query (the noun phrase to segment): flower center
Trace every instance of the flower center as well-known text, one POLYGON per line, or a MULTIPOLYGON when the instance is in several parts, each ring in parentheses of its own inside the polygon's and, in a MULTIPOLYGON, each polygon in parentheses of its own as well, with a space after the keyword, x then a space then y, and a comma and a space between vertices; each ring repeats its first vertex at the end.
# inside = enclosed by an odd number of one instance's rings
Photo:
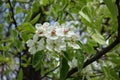
POLYGON ((64 29, 64 34, 67 34, 69 30, 68 29, 64 29))
POLYGON ((39 34, 43 34, 43 31, 40 31, 39 34))
POLYGON ((36 42, 34 42, 35 49, 36 48, 38 47, 38 43, 36 42))
POLYGON ((56 35, 56 31, 54 29, 51 33, 51 36, 55 36, 56 35))

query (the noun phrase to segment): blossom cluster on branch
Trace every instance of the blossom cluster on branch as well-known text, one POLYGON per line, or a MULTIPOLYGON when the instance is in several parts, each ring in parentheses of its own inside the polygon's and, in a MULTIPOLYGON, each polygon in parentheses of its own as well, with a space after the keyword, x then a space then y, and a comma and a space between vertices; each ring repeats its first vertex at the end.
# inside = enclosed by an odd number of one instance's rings
POLYGON ((80 46, 75 42, 79 40, 79 34, 74 31, 73 26, 71 27, 72 26, 68 26, 65 24, 61 24, 61 25, 57 22, 56 22, 52 25, 49 24, 51 23, 46 22, 42 25, 43 24, 37 24, 35 25, 36 29, 36 31, 32 39, 28 40, 27 43, 28 48, 29 46, 29 51, 31 54, 35 54, 38 51, 43 50, 52 51, 50 52, 55 51, 59 53, 62 51, 66 51, 66 47, 69 46, 67 47, 72 47, 74 49, 80 49, 80 46))

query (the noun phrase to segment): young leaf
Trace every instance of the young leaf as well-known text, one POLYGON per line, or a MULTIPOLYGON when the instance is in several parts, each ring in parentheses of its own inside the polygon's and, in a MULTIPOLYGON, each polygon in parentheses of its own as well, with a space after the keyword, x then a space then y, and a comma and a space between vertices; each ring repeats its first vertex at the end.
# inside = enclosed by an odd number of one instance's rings
POLYGON ((117 18, 118 12, 117 7, 113 1, 111 0, 104 0, 104 1, 107 6, 113 17, 113 18, 117 18))
POLYGON ((28 11, 28 13, 26 17, 25 18, 24 22, 30 21, 31 17, 32 17, 33 13, 32 11, 28 11))
POLYGON ((79 12, 79 13, 81 16, 82 17, 87 21, 90 23, 91 23, 91 21, 88 15, 86 14, 82 11, 79 12))
POLYGON ((88 27, 87 29, 89 34, 91 34, 92 39, 98 43, 102 45, 106 45, 106 43, 104 38, 96 29, 94 33, 94 30, 92 28, 88 27))
POLYGON ((40 51, 36 52, 37 53, 33 56, 33 60, 32 64, 35 69, 36 67, 36 70, 40 69, 40 67, 41 67, 44 56, 43 51, 40 51))
POLYGON ((67 46, 66 48, 66 52, 65 50, 64 55, 67 60, 72 61, 74 54, 73 49, 71 47, 67 46))
POLYGON ((31 23, 27 22, 23 23, 22 25, 18 26, 18 31, 23 32, 29 32, 34 33, 35 31, 35 29, 31 23))
POLYGON ((47 6, 45 5, 49 4, 49 0, 41 0, 39 1, 40 5, 47 6))
POLYGON ((22 12, 22 8, 18 6, 16 8, 16 14, 21 13, 22 12))
POLYGON ((68 60, 66 58, 62 57, 61 59, 60 66, 60 80, 65 80, 66 77, 69 69, 68 60))
POLYGON ((84 56, 82 50, 78 49, 80 50, 75 51, 78 53, 76 55, 77 59, 78 67, 79 72, 81 72, 83 66, 84 60, 84 56))
POLYGON ((24 70, 20 69, 17 80, 23 80, 23 71, 24 70))
POLYGON ((22 40, 25 42, 31 38, 32 38, 32 34, 31 34, 27 32, 22 32, 21 35, 22 40), (25 35, 28 34, 30 35, 25 35))
POLYGON ((108 80, 119 80, 119 78, 116 72, 116 71, 111 68, 109 68, 105 66, 103 67, 102 68, 103 72, 105 76, 108 80))
POLYGON ((38 14, 31 22, 31 24, 35 24, 39 19, 40 18, 40 14, 38 14))

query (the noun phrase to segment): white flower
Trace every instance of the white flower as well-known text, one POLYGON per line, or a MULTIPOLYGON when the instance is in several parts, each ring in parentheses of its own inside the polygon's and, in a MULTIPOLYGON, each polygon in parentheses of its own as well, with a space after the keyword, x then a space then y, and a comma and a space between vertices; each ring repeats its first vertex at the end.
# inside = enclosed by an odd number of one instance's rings
POLYGON ((58 22, 57 22, 52 25, 51 25, 47 22, 46 21, 43 25, 41 24, 37 24, 35 25, 36 29, 36 32, 34 36, 32 37, 34 38, 27 41, 27 46, 29 47, 29 51, 32 55, 33 54, 40 50, 57 51, 55 52, 61 53, 61 51, 66 51, 66 44, 70 47, 72 47, 74 49, 78 49, 81 47, 75 42, 79 40, 79 35, 73 31, 71 27, 70 29, 70 25, 68 26, 65 24, 60 25, 58 22))
POLYGON ((72 47, 74 49, 80 49, 80 46, 75 42, 78 41, 78 37, 77 34, 75 35, 71 35, 71 37, 70 37, 68 42, 68 46, 72 47))
POLYGON ((46 37, 49 39, 54 40, 58 39, 58 37, 56 33, 56 29, 51 29, 53 30, 48 30, 50 31, 46 32, 46 37))
POLYGON ((58 28, 61 27, 59 23, 57 22, 55 22, 53 26, 54 28, 58 28))
POLYGON ((46 48, 50 51, 54 51, 61 52, 62 50, 65 51, 66 49, 66 42, 65 44, 64 40, 60 39, 55 40, 47 39, 46 43, 47 42, 46 48))
POLYGON ((27 45, 29 48, 29 53, 30 51, 32 55, 33 54, 37 51, 37 47, 38 43, 37 44, 38 36, 36 33, 33 37, 33 39, 27 41, 27 45))
POLYGON ((46 21, 43 25, 43 27, 49 27, 51 25, 47 22, 46 21))
POLYGON ((64 37, 68 34, 69 30, 68 28, 63 27, 61 28, 57 28, 56 31, 56 35, 62 37, 64 37))
POLYGON ((42 37, 48 35, 46 34, 49 30, 50 31, 49 23, 47 22, 46 21, 43 25, 39 24, 36 24, 35 26, 37 30, 36 31, 37 35, 38 33, 40 37, 42 37))
POLYGON ((29 47, 29 51, 31 54, 35 54, 37 51, 44 50, 45 49, 44 40, 43 38, 38 41, 38 34, 35 34, 33 37, 33 39, 27 41, 27 46, 29 47))
POLYGON ((38 42, 38 50, 44 50, 45 48, 45 43, 44 38, 41 38, 38 42))

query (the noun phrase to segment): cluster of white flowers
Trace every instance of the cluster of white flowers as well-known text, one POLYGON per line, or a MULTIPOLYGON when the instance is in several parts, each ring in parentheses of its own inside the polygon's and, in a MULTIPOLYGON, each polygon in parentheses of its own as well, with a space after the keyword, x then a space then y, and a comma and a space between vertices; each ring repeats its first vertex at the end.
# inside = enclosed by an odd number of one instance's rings
POLYGON ((36 29, 36 33, 34 34, 33 39, 31 39, 27 41, 27 46, 29 47, 29 51, 32 55, 33 54, 38 51, 42 50, 55 51, 59 53, 62 51, 66 51, 66 46, 72 47, 74 49, 78 49, 81 47, 75 42, 79 40, 79 34, 75 33, 72 29, 71 27, 67 26, 64 24, 61 25, 58 23, 57 22, 52 25, 48 24, 50 23, 45 22, 42 26, 42 24, 37 24, 35 25, 36 29))

